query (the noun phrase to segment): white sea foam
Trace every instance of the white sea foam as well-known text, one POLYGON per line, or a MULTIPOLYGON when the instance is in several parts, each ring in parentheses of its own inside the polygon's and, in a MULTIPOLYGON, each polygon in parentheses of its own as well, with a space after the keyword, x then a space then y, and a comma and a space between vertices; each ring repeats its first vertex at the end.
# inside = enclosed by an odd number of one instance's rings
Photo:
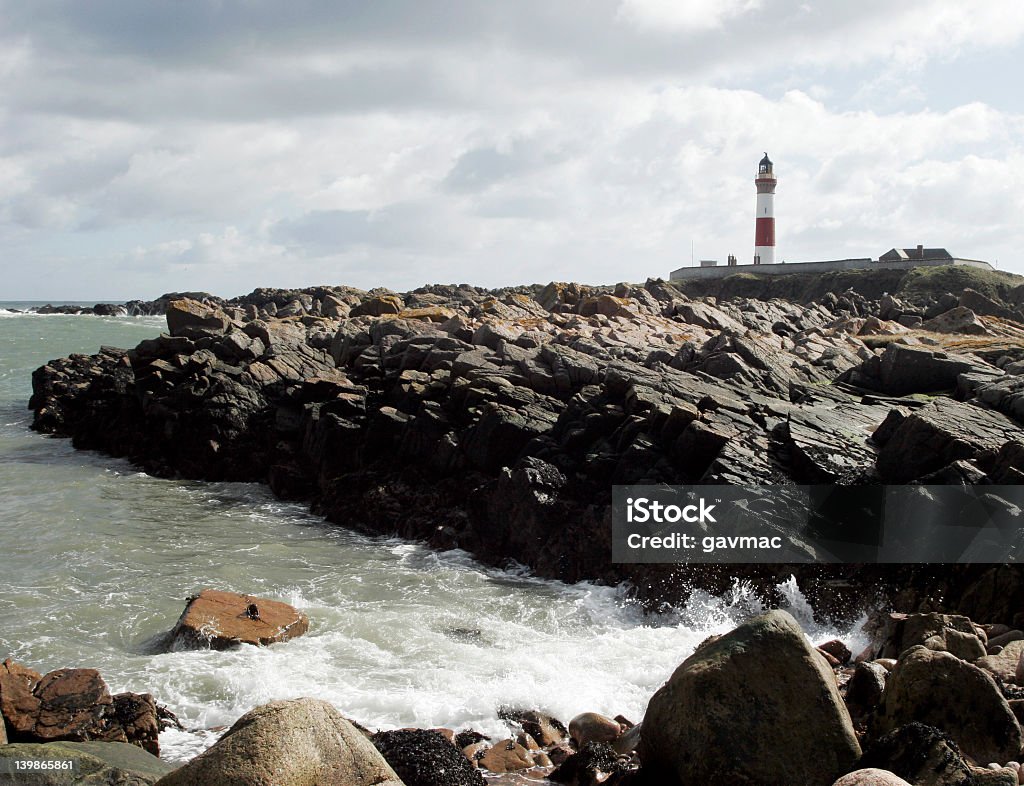
MULTIPOLYGON (((617 589, 586 584, 569 586, 548 582, 511 577, 471 564, 462 553, 431 555, 410 544, 384 547, 416 561, 404 575, 398 566, 387 595, 378 602, 367 602, 358 591, 344 601, 333 591, 313 598, 298 590, 283 593, 314 619, 313 630, 303 638, 265 649, 245 648, 228 652, 190 652, 154 656, 148 666, 145 682, 180 714, 191 732, 168 732, 161 738, 168 758, 183 759, 196 754, 216 739, 210 728, 228 725, 248 709, 274 699, 308 696, 324 699, 370 728, 449 726, 458 729, 471 727, 497 737, 508 732, 497 716, 502 705, 544 709, 567 721, 578 712, 595 711, 640 720, 650 696, 707 635, 726 632, 761 607, 751 602, 749 588, 738 587, 731 597, 716 599, 697 593, 692 603, 679 610, 675 625, 645 618, 617 589)), ((855 647, 848 632, 811 622, 805 630, 816 644, 840 634, 855 647)), ((790 585, 788 610, 799 618, 807 601, 790 585)))

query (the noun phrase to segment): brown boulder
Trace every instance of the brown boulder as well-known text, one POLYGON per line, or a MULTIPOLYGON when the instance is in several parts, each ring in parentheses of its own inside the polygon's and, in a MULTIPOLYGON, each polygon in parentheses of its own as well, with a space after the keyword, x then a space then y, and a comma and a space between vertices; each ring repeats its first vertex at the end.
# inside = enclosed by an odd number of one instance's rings
POLYGON ((531 710, 516 713, 508 718, 520 724, 524 731, 536 740, 539 745, 546 748, 560 743, 568 739, 568 733, 564 724, 555 717, 541 712, 531 710))
POLYGON ((33 692, 40 702, 34 734, 38 741, 104 739, 119 741, 127 741, 122 728, 111 729, 105 719, 109 714, 113 701, 106 684, 96 669, 61 669, 46 674, 35 687, 33 692))
POLYGON ((264 645, 280 642, 303 635, 308 629, 309 624, 307 616, 293 607, 280 601, 218 590, 208 589, 191 598, 171 634, 172 648, 199 648, 208 646, 212 649, 223 649, 240 643, 264 645))
POLYGON ((588 712, 577 715, 570 721, 568 729, 569 735, 580 749, 589 742, 611 743, 621 734, 621 725, 616 721, 598 713, 588 712))
POLYGON ((848 663, 852 657, 852 653, 847 645, 839 639, 835 639, 824 643, 817 648, 835 658, 841 664, 848 663))
POLYGON ((511 739, 506 739, 494 744, 478 760, 479 766, 498 774, 516 771, 533 767, 535 763, 532 754, 523 746, 511 739))
POLYGON ((928 331, 947 334, 990 335, 991 334, 984 322, 972 309, 962 306, 958 306, 922 323, 921 328, 928 331))
POLYGON ((535 296, 535 300, 546 310, 551 311, 564 305, 572 306, 578 303, 582 295, 581 287, 578 283, 550 282, 535 296))
POLYGON ((630 298, 621 298, 606 294, 595 297, 588 297, 581 301, 577 307, 578 313, 582 316, 602 315, 608 317, 623 317, 629 319, 637 317, 639 312, 635 303, 630 298))
POLYGON ((351 309, 350 316, 354 317, 367 315, 372 316, 379 316, 387 314, 399 314, 404 308, 404 304, 401 298, 396 295, 381 295, 366 299, 358 305, 351 309))
POLYGON ((159 734, 162 728, 159 711, 155 701, 151 694, 126 693, 113 695, 112 708, 113 714, 124 731, 127 740, 141 747, 155 756, 159 756, 159 734))
POLYGON ((331 318, 338 319, 346 318, 350 315, 351 306, 335 295, 331 294, 327 294, 324 298, 321 307, 321 311, 323 315, 331 318))
POLYGON ((998 687, 989 673, 946 652, 932 651, 923 646, 916 646, 904 653, 889 677, 879 710, 875 718, 875 732, 883 734, 914 721, 940 729, 956 741, 960 748, 977 762, 1007 761, 1020 755, 1024 735, 1018 722, 998 687))
POLYGON ((159 709, 150 694, 123 693, 112 697, 105 682, 95 669, 61 669, 42 675, 7 659, 0 667, 0 709, 2 716, 0 727, 10 727, 12 739, 29 743, 44 743, 57 740, 70 741, 107 741, 128 742, 143 748, 154 755, 159 755, 158 735, 161 729, 161 711, 168 718, 174 717, 164 709, 159 709))
POLYGON ((40 700, 32 691, 42 678, 41 674, 7 658, 0 666, 0 709, 3 719, 15 735, 32 733, 35 727, 40 707, 40 700))
POLYGON ((166 316, 169 333, 173 336, 183 336, 191 338, 221 335, 225 334, 232 323, 230 317, 220 309, 187 298, 172 301, 167 305, 166 316))
POLYGON ((790 614, 778 610, 756 617, 717 640, 702 647, 681 664, 648 704, 638 751, 644 770, 654 777, 690 784, 730 783, 763 786, 815 786, 829 783, 850 770, 861 753, 849 714, 838 691, 835 677, 790 614))

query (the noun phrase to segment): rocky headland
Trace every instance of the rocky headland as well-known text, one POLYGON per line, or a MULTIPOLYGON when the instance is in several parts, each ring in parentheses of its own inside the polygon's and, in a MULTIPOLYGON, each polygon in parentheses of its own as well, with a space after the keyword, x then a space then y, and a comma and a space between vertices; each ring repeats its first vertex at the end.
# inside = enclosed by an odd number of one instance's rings
POLYGON ((604 288, 560 283, 492 291, 466 286, 430 286, 406 293, 338 287, 257 291, 234 300, 184 297, 166 300, 167 333, 128 349, 104 347, 97 354, 54 360, 33 374, 34 428, 73 439, 75 446, 123 456, 157 476, 266 482, 280 497, 306 500, 329 520, 366 531, 424 540, 438 548, 460 547, 491 564, 522 563, 546 578, 630 583, 649 606, 678 601, 695 585, 718 592, 737 578, 750 578, 769 593, 792 573, 818 609, 854 613, 883 593, 900 610, 953 610, 1007 625, 1024 606, 1024 584, 1016 567, 839 565, 694 567, 610 563, 610 491, 613 484, 1018 483, 1024 464, 1024 280, 1005 274, 936 268, 924 272, 864 271, 844 275, 848 290, 819 292, 818 277, 784 276, 762 286, 787 286, 788 299, 732 295, 759 285, 743 275, 715 282, 719 296, 694 296, 662 280, 604 288))
MULTIPOLYGON (((681 599, 695 586, 717 591, 739 578, 754 582, 768 599, 778 581, 794 573, 819 613, 853 613, 873 606, 870 647, 857 655, 839 640, 814 648, 786 612, 769 612, 699 646, 651 699, 642 724, 585 713, 565 724, 534 708, 495 708, 510 726, 508 739, 488 740, 471 730, 409 729, 371 733, 315 698, 271 703, 246 714, 208 751, 172 773, 111 750, 108 770, 98 749, 71 751, 97 773, 163 783, 403 784, 558 783, 702 786, 716 782, 769 786, 1011 786, 1019 782, 1024 743, 1024 578, 1016 565, 931 565, 671 566, 610 563, 610 487, 630 483, 777 484, 1018 484, 1024 471, 1024 282, 1011 276, 939 271, 930 284, 909 276, 881 283, 867 273, 840 290, 818 291, 819 282, 772 284, 725 279, 711 295, 657 281, 603 288, 560 283, 496 291, 436 285, 405 293, 326 286, 302 291, 259 290, 243 298, 181 297, 166 301, 167 333, 137 346, 51 361, 33 375, 34 428, 131 461, 159 476, 266 482, 280 497, 306 500, 329 520, 364 531, 420 539, 437 548, 462 547, 492 565, 516 561, 549 578, 629 583, 652 610, 681 599)), ((251 622, 256 645, 266 600, 246 598, 229 615, 251 622)), ((48 676, 32 674, 16 697, 41 696, 48 676)), ((88 729, 48 745, 94 745, 88 729)), ((0 679, 0 702, 10 732, 9 690, 0 679)), ((119 733, 102 709, 98 735, 119 733)), ((19 748, 8 755, 69 756, 19 748)), ((17 745, 38 745, 27 731, 17 745)))

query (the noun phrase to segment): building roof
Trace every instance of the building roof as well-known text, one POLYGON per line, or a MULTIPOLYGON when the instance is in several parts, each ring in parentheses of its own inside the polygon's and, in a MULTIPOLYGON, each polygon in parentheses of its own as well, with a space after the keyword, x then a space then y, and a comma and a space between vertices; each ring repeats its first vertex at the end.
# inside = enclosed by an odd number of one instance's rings
POLYGON ((883 260, 894 259, 924 259, 928 260, 939 259, 953 259, 953 256, 944 248, 932 248, 916 247, 914 248, 893 248, 881 255, 879 259, 883 260))

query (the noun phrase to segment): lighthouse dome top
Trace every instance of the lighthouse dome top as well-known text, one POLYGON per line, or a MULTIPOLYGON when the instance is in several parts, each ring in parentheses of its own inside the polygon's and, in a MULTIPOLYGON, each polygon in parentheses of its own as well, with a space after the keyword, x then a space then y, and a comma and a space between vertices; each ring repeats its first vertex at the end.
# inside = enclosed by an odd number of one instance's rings
POLYGON ((764 156, 760 161, 758 170, 759 174, 771 174, 773 171, 773 164, 766 152, 764 156))

